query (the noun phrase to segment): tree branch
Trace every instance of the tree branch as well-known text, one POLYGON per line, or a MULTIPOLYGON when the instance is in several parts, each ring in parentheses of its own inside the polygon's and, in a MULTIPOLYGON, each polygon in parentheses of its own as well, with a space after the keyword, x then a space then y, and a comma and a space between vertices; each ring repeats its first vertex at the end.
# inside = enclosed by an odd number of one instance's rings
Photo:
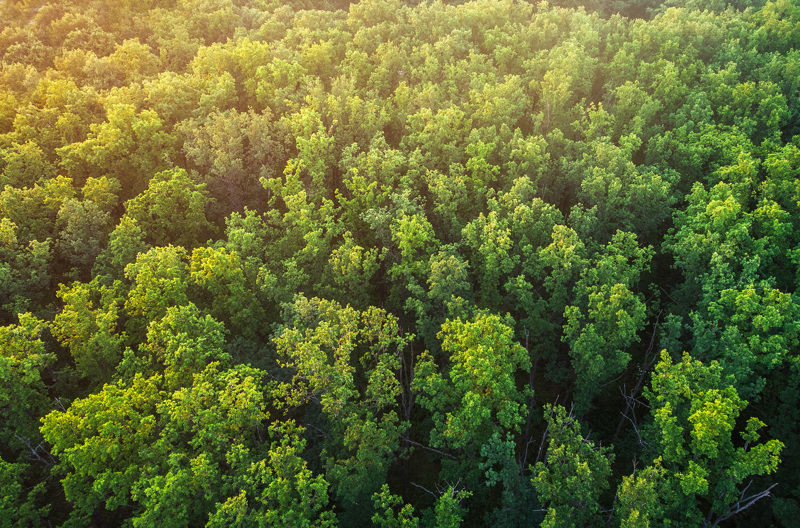
POLYGON ((618 438, 626 419, 630 420, 628 413, 635 410, 635 404, 641 403, 635 398, 641 390, 648 373, 657 359, 658 355, 654 354, 656 333, 659 326, 659 320, 663 311, 658 314, 654 324, 650 342, 648 348, 645 353, 644 359, 639 377, 636 384, 627 396, 623 391, 623 396, 626 401, 626 407, 622 414, 623 417, 618 424, 616 431, 614 435, 614 439, 618 438))
POLYGON ((39 461, 49 467, 52 467, 55 463, 55 461, 50 453, 45 449, 42 446, 43 443, 38 444, 36 447, 32 447, 29 439, 25 439, 15 434, 15 437, 21 442, 28 448, 29 452, 28 456, 29 460, 39 461), (50 460, 48 460, 42 457, 39 453, 40 450, 44 452, 50 460))
POLYGON ((430 447, 424 445, 408 439, 406 441, 411 444, 420 447, 424 449, 455 460, 458 460, 458 458, 452 455, 430 447))
POLYGON ((437 494, 418 484, 412 481, 409 481, 410 484, 420 489, 421 489, 431 495, 438 500, 439 496, 437 494))
MULTIPOLYGON (((737 502, 730 506, 725 514, 719 517, 712 523, 709 525, 707 521, 704 525, 708 528, 715 528, 720 523, 745 510, 763 498, 770 496, 771 490, 779 484, 775 483, 765 490, 745 498, 740 498, 737 502)), ((742 497, 750 485, 749 483, 748 485, 742 493, 742 497)))

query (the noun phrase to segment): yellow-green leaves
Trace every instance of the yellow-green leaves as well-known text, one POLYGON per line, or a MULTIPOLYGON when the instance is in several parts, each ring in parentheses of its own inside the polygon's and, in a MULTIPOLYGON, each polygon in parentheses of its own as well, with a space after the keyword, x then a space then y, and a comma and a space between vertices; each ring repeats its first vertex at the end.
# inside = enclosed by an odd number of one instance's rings
POLYGON ((143 231, 147 241, 153 245, 177 244, 191 249, 207 241, 214 231, 214 226, 207 220, 205 208, 213 201, 209 196, 205 184, 199 184, 193 181, 184 169, 174 169, 157 173, 150 181, 146 190, 126 203, 126 215, 136 221, 143 231))
MULTIPOLYGON (((757 432, 764 424, 753 417, 748 420, 746 429, 741 435, 746 442, 743 447, 733 441, 737 419, 748 403, 740 399, 730 380, 723 380, 721 367, 715 362, 707 366, 685 353, 681 362, 675 364, 664 350, 654 373, 650 390, 646 390, 654 422, 645 437, 659 457, 641 477, 636 477, 636 487, 643 488, 653 487, 660 491, 660 500, 649 498, 646 513, 656 521, 660 519, 686 523, 699 522, 702 518, 719 520, 735 511, 734 503, 746 496, 740 489, 751 476, 775 473, 784 444, 776 439, 754 445, 759 437, 757 432)), ((625 506, 628 515, 632 515, 629 493, 635 492, 629 485, 620 499, 625 506)))
POLYGON ((420 392, 418 400, 421 405, 433 413, 435 428, 431 437, 431 445, 457 449, 487 440, 494 432, 516 432, 524 419, 523 406, 526 391, 518 389, 515 382, 515 371, 530 367, 530 359, 526 350, 514 340, 513 331, 507 320, 495 315, 478 313, 473 319, 465 321, 460 319, 444 322, 439 337, 442 341, 442 350, 449 355, 450 368, 443 373, 438 372, 432 357, 426 354, 421 357, 416 367, 414 388, 420 392))
POLYGON ((110 286, 101 286, 97 280, 88 284, 76 282, 70 287, 62 285, 58 295, 62 300, 64 306, 50 326, 54 336, 61 344, 69 349, 79 371, 94 385, 110 380, 115 368, 122 356, 123 337, 117 328, 118 321, 123 301, 121 284, 117 282, 110 286))
POLYGON ((289 408, 308 405, 313 409, 320 407, 324 416, 327 438, 323 455, 329 477, 335 485, 338 494, 351 504, 375 492, 380 486, 404 426, 398 416, 397 402, 403 389, 397 377, 405 347, 411 338, 402 335, 396 318, 383 310, 373 307, 361 312, 331 301, 298 297, 293 305, 286 306, 286 325, 275 340, 284 365, 293 376, 291 382, 282 384, 277 392, 280 407, 289 408))
POLYGON ((44 323, 27 313, 19 315, 19 324, 0 327, 0 441, 9 448, 10 453, 18 454, 26 441, 36 440, 39 436, 36 420, 48 409, 48 399, 45 385, 46 377, 45 373, 56 361, 54 354, 47 352, 40 336, 45 327, 44 323))
MULTIPOLYGON (((109 513, 124 507, 136 526, 191 525, 205 522, 216 504, 246 488, 248 466, 257 458, 254 451, 267 437, 265 422, 268 418, 260 371, 242 366, 226 370, 217 362, 196 369, 192 376, 172 377, 169 371, 149 377, 137 375, 130 380, 107 385, 99 392, 74 402, 66 411, 55 411, 43 419, 42 432, 60 461, 59 468, 65 475, 63 485, 68 498, 74 503, 73 522, 104 504, 109 513)), ((166 353, 191 346, 190 340, 175 324, 168 330, 179 345, 167 347, 166 353)))
POLYGON ((187 286, 187 266, 185 262, 186 252, 182 247, 168 246, 154 249, 138 255, 136 262, 128 265, 125 270, 125 277, 133 283, 132 288, 125 303, 125 308, 131 316, 143 318, 145 324, 165 316, 167 307, 185 305, 188 301, 186 290, 187 286))
POLYGON ((545 418, 548 424, 547 433, 549 440, 545 462, 537 462, 534 472, 533 484, 540 495, 540 500, 549 508, 542 526, 550 528, 562 527, 603 526, 599 496, 602 490, 607 488, 613 459, 608 448, 595 447, 594 443, 584 438, 579 422, 562 407, 546 405, 545 410, 545 418))

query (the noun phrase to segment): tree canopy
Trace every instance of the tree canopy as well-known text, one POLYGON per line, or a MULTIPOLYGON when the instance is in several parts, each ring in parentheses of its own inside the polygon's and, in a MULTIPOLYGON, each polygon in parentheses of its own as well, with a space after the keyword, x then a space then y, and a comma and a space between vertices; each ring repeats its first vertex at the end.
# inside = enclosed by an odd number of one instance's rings
POLYGON ((795 526, 800 515, 800 304, 800 2, 796 0, 289 0, 7 0, 0 10, 0 526, 292 526, 468 527, 583 526, 795 526))

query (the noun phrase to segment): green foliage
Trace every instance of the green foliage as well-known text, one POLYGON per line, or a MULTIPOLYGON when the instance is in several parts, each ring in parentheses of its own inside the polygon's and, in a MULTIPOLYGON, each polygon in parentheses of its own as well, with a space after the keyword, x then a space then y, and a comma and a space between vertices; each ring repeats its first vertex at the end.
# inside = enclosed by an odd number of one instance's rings
POLYGON ((125 277, 133 284, 125 302, 125 309, 131 316, 140 318, 146 323, 159 319, 165 315, 167 310, 171 306, 181 306, 187 304, 188 271, 186 263, 186 251, 181 247, 168 246, 160 248, 154 248, 145 253, 140 253, 137 257, 136 262, 125 267, 125 277))
POLYGON ((109 212, 117 206, 118 202, 118 196, 121 190, 121 183, 115 178, 109 178, 105 176, 99 178, 88 178, 82 189, 82 193, 84 200, 90 201, 95 203, 99 210, 109 212))
POLYGON ((661 521, 665 515, 664 508, 660 500, 662 491, 661 484, 665 471, 659 458, 654 461, 652 465, 631 475, 624 477, 617 491, 618 508, 616 514, 622 528, 644 528, 661 521))
POLYGON ((425 517, 426 521, 425 526, 434 526, 437 528, 459 528, 464 521, 465 517, 468 513, 467 509, 462 506, 462 502, 471 497, 471 492, 463 490, 456 490, 454 486, 449 486, 440 496, 437 500, 432 511, 428 511, 425 517))
POLYGON ((791 525, 800 510, 799 364, 796 290, 800 282, 800 53, 797 46, 800 11, 795 0, 555 0, 551 1, 277 0, 0 1, 0 333, 2 366, 0 468, 2 525, 268 526, 510 526, 619 524, 625 526, 731 524, 791 525), (657 364, 656 347, 690 351, 694 359, 657 364), (544 401, 570 402, 591 442, 563 408, 539 414, 544 401), (600 443, 613 447, 619 464, 613 465, 600 443), (641 412, 647 381, 651 413, 641 412))
MULTIPOLYGON (((144 371, 163 371, 166 386, 173 389, 189 384, 193 376, 200 373, 206 364, 216 361, 226 365, 229 361, 229 356, 223 352, 225 341, 223 325, 208 315, 203 316, 192 303, 185 306, 169 307, 163 319, 154 321, 148 326, 147 341, 139 346, 140 362, 144 371)), ((125 364, 126 369, 132 367, 125 364)))
POLYGON ((261 178, 269 179, 284 156, 282 145, 273 138, 275 134, 273 122, 269 114, 260 115, 253 112, 240 113, 235 110, 229 110, 223 113, 214 112, 196 120, 190 119, 182 121, 179 128, 185 137, 184 148, 187 157, 197 169, 211 196, 222 209, 223 216, 247 207, 263 210, 267 198, 259 183, 261 178))
POLYGON ((403 500, 399 497, 390 493, 388 486, 385 483, 381 488, 380 492, 375 492, 373 496, 373 502, 376 510, 379 510, 372 517, 372 523, 383 528, 417 528, 419 524, 419 520, 413 515, 414 511, 413 505, 403 504, 403 500), (395 512, 395 508, 400 507, 399 512, 395 512))
POLYGON ((432 446, 458 449, 481 444, 495 433, 516 432, 524 420, 522 410, 526 392, 517 388, 514 375, 517 370, 530 368, 530 361, 527 351, 514 341, 510 320, 479 312, 472 320, 464 321, 460 319, 445 322, 438 337, 442 340, 442 350, 449 355, 451 367, 443 376, 430 354, 422 354, 415 368, 414 385, 420 405, 433 413, 435 428, 431 435, 432 446))
POLYGON ((80 201, 69 199, 64 201, 59 210, 56 221, 56 227, 61 232, 55 247, 57 256, 65 262, 65 266, 72 268, 76 271, 82 270, 86 276, 105 245, 107 237, 111 230, 111 222, 109 214, 101 210, 95 202, 90 200, 80 201))
POLYGON ((372 296, 372 291, 367 287, 372 281, 385 257, 385 253, 376 248, 369 250, 357 245, 350 233, 346 231, 343 243, 331 252, 329 264, 336 292, 350 300, 355 306, 367 306, 372 296))
POLYGON ((545 410, 545 418, 548 424, 547 433, 549 440, 545 462, 538 462, 534 470, 535 477, 532 481, 543 504, 547 506, 547 513, 542 525, 547 527, 566 526, 600 526, 604 523, 599 500, 601 492, 607 488, 614 456, 609 454, 610 448, 596 448, 594 443, 585 439, 581 432, 580 423, 562 407, 546 405, 545 410))
POLYGON ((2 159, 3 172, 0 178, 0 186, 10 185, 14 187, 31 187, 39 181, 45 181, 56 176, 54 166, 47 159, 42 149, 32 141, 29 140, 23 144, 12 143, 11 147, 3 152, 2 159))
POLYGON ((124 216, 109 235, 107 247, 97 258, 92 274, 109 276, 115 279, 122 279, 127 265, 136 262, 138 255, 145 253, 153 247, 145 241, 145 233, 135 220, 128 216, 124 216))
POLYGON ((46 384, 46 372, 55 362, 55 355, 47 352, 40 336, 45 327, 44 323, 29 314, 20 314, 18 324, 0 327, 0 378, 2 385, 0 392, 0 415, 2 419, 0 431, 3 447, 2 456, 16 457, 28 442, 35 445, 40 437, 37 424, 38 420, 50 407, 46 384))
POLYGON ((111 375, 122 357, 122 349, 124 337, 117 332, 120 308, 122 307, 121 286, 118 282, 109 287, 94 281, 88 284, 76 282, 70 287, 63 285, 58 294, 64 305, 60 313, 56 315, 50 327, 52 334, 61 344, 69 349, 78 370, 83 376, 89 378, 93 385, 99 386, 110 380, 111 375))
POLYGON ((327 473, 339 495, 352 504, 376 491, 384 480, 403 427, 395 407, 402 388, 395 373, 400 369, 400 355, 409 338, 401 335, 397 319, 383 310, 373 307, 361 312, 331 301, 298 297, 294 304, 286 307, 286 325, 275 340, 280 355, 293 376, 290 382, 282 385, 279 390, 282 406, 296 406, 310 404, 321 407, 330 440, 326 442, 323 457, 327 473))
POLYGON ((74 511, 72 515, 76 520, 89 515, 104 502, 110 512, 128 502, 132 485, 144 472, 148 447, 155 439, 155 408, 159 398, 156 380, 138 376, 127 386, 105 385, 102 391, 72 404, 67 412, 53 412, 43 419, 42 434, 52 446, 52 452, 59 457, 59 469, 66 475, 62 482, 67 499, 73 502, 74 511))
POLYGON ((164 130, 163 122, 153 110, 145 110, 139 113, 132 104, 118 103, 107 108, 108 122, 91 126, 91 132, 85 141, 68 145, 58 149, 61 165, 75 181, 82 185, 90 177, 117 177, 123 185, 124 196, 129 198, 137 195, 147 188, 147 183, 153 175, 168 168, 176 147, 176 140, 164 130))
POLYGON ((515 452, 516 444, 512 435, 507 435, 504 439, 497 433, 481 446, 480 453, 483 460, 480 465, 486 479, 485 486, 490 487, 502 485, 501 501, 493 511, 488 512, 485 518, 485 523, 492 526, 503 527, 511 527, 538 526, 542 520, 541 510, 536 507, 539 503, 539 498, 531 484, 529 473, 521 468, 526 460, 519 461, 515 452))
POLYGON ((27 311, 34 306, 41 304, 40 299, 49 287, 51 278, 49 266, 52 255, 50 239, 40 242, 32 239, 27 245, 20 243, 17 236, 17 226, 7 218, 3 218, 0 222, 0 298, 2 309, 6 318, 10 315, 12 318, 27 311), (37 301, 34 305, 31 301, 37 301))
POLYGON ((675 201, 669 181, 647 167, 636 167, 631 158, 643 141, 633 134, 619 138, 620 148, 607 141, 597 140, 584 147, 588 150, 578 166, 580 172, 584 173, 577 196, 579 202, 570 213, 569 219, 583 239, 591 237, 599 241, 605 241, 613 237, 614 232, 620 229, 632 232, 644 240, 655 234, 663 221, 669 217, 671 206, 675 201))
POLYGON ((657 522, 669 520, 676 523, 700 523, 704 519, 722 519, 731 514, 745 496, 739 487, 751 476, 775 473, 784 444, 776 439, 757 444, 764 423, 754 417, 748 419, 746 428, 741 434, 745 446, 733 442, 733 435, 737 419, 748 403, 740 399, 730 379, 723 381, 721 367, 714 361, 707 366, 685 354, 680 363, 673 363, 665 350, 654 372, 651 388, 644 392, 651 405, 653 425, 645 434, 653 452, 660 455, 654 459, 652 468, 630 480, 620 502, 628 505, 628 518, 638 515, 651 518, 657 522), (645 493, 644 510, 636 515, 630 505, 634 493, 645 493), (657 490, 655 496, 647 489, 657 490))
POLYGON ((256 323, 265 319, 264 312, 253 292, 253 285, 245 276, 239 254, 222 249, 204 248, 196 248, 192 254, 189 271, 190 276, 197 285, 203 288, 211 298, 209 310, 213 317, 227 322, 237 334, 247 338, 253 338, 261 332, 256 323))
POLYGON ((214 232, 214 226, 207 220, 205 210, 211 201, 205 184, 198 184, 192 181, 186 171, 181 169, 174 169, 158 173, 150 180, 148 189, 126 203, 126 215, 136 221, 143 231, 146 241, 152 245, 176 244, 187 248, 191 248, 201 244, 214 232))
POLYGON ((572 366, 577 380, 575 404, 580 415, 589 409, 602 384, 624 370, 631 357, 625 350, 636 338, 644 323, 646 310, 642 296, 633 292, 641 274, 648 270, 653 248, 639 248, 634 234, 618 231, 609 243, 600 249, 591 260, 585 257, 585 246, 574 231, 563 226, 555 226, 553 230, 553 243, 540 251, 542 263, 553 269, 544 284, 551 292, 551 305, 553 309, 563 309, 565 323, 562 341, 568 343, 572 366), (568 293, 571 282, 573 294, 568 293))
MULTIPOLYGON (((78 522, 102 506, 116 515, 133 516, 133 525, 154 526, 166 523, 177 526, 205 522, 216 503, 223 503, 242 489, 237 483, 250 471, 259 476, 255 453, 248 455, 263 442, 263 421, 267 418, 259 372, 245 367, 223 370, 217 362, 204 367, 200 365, 191 379, 182 372, 188 385, 180 387, 165 372, 166 387, 158 374, 147 378, 138 374, 129 381, 105 385, 100 392, 74 402, 66 412, 53 412, 43 419, 42 432, 59 458, 59 470, 64 473, 63 488, 74 505, 72 522, 78 522), (257 467, 248 469, 251 461, 257 467)), ((168 347, 165 360, 169 371, 170 356, 180 357, 186 343, 176 349, 168 347)), ((286 467, 287 477, 303 479, 286 467)), ((317 493, 325 491, 317 482, 317 493)))
POLYGON ((65 201, 74 197, 75 193, 71 179, 60 176, 28 188, 20 189, 6 186, 0 194, 0 215, 14 223, 18 229, 18 238, 26 243, 33 240, 43 241, 53 236, 56 216, 62 205, 65 201))
MULTIPOLYGON (((302 457, 305 443, 298 435, 303 431, 292 423, 274 425, 270 430, 273 441, 266 457, 252 462, 240 475, 234 485, 239 484, 243 490, 238 494, 217 505, 217 510, 209 517, 208 527, 246 526, 273 527, 287 526, 330 527, 337 525, 333 511, 328 510, 328 484, 321 475, 313 476, 302 457)), ((231 457, 232 465, 244 464, 247 453, 242 451, 231 457)))
POLYGON ((3 490, 3 494, 0 500, 0 521, 4 526, 15 527, 35 526, 44 524, 48 515, 49 505, 42 506, 41 504, 44 487, 43 482, 28 490, 24 480, 24 475, 31 472, 30 465, 23 463, 10 463, 0 458, 0 486, 3 490))

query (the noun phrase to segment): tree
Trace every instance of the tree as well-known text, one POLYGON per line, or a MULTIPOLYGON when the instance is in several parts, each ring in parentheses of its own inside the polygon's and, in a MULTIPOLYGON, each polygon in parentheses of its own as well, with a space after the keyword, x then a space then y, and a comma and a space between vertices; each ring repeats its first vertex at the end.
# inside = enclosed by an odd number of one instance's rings
POLYGON ((607 242, 617 230, 633 232, 642 240, 647 240, 657 234, 661 225, 669 216, 672 205, 675 201, 670 181, 648 167, 634 165, 632 157, 643 141, 637 136, 627 135, 619 139, 620 147, 611 144, 606 138, 596 140, 584 147, 587 151, 574 170, 581 172, 580 189, 577 193, 578 205, 573 206, 568 221, 584 239, 592 238, 600 242, 607 242))
POLYGON ((291 381, 281 385, 279 392, 284 407, 294 407, 307 404, 322 411, 324 422, 320 423, 327 439, 321 456, 328 477, 334 485, 337 494, 349 504, 354 504, 378 490, 385 477, 393 454, 398 448, 400 435, 405 427, 400 421, 396 408, 402 388, 396 374, 400 367, 400 356, 411 337, 401 335, 397 319, 379 308, 371 307, 361 312, 331 301, 299 297, 286 310, 283 327, 275 339, 279 354, 292 376, 291 381))
POLYGON ((392 242, 400 256, 393 252, 389 252, 389 258, 393 258, 394 262, 388 272, 388 276, 396 285, 392 293, 398 305, 413 313, 415 312, 415 299, 424 298, 424 290, 422 286, 431 255, 436 248, 437 241, 431 225, 423 213, 408 214, 404 211, 391 221, 392 242))
POLYGON ((681 362, 675 364, 664 350, 654 372, 650 388, 644 392, 650 403, 653 423, 644 433, 653 457, 652 469, 647 469, 630 485, 622 489, 621 503, 631 505, 631 493, 651 487, 657 490, 654 498, 652 494, 637 515, 628 505, 626 513, 628 519, 635 515, 657 522, 715 526, 767 496, 772 488, 748 495, 749 483, 742 489, 742 484, 753 476, 770 474, 776 472, 783 443, 775 439, 756 444, 764 423, 754 417, 749 418, 741 435, 744 445, 732 440, 738 417, 748 404, 739 397, 730 377, 724 381, 722 368, 715 361, 706 366, 685 353, 681 362))
POLYGON ((519 261, 512 250, 514 242, 511 236, 510 222, 504 218, 500 218, 496 211, 492 211, 486 217, 482 214, 476 219, 466 225, 462 232, 464 245, 472 250, 470 261, 479 279, 481 305, 491 308, 498 309, 501 298, 501 292, 500 287, 502 278, 508 275, 519 261))
MULTIPOLYGON (((794 282, 786 273, 785 257, 780 255, 793 243, 790 239, 792 230, 790 216, 777 202, 761 198, 754 210, 749 207, 749 188, 755 184, 749 177, 739 185, 729 182, 719 182, 707 192, 699 183, 694 186, 686 212, 676 215, 676 232, 667 238, 665 246, 675 255, 676 265, 684 271, 686 291, 698 287, 702 288, 702 295, 693 299, 686 327, 690 329, 694 355, 702 361, 718 360, 726 373, 735 374, 738 394, 753 400, 759 399, 768 372, 785 363, 786 355, 798 336, 793 322, 796 305, 779 287, 794 282)), ((775 192, 779 180, 767 188, 775 192)))
POLYGON ((25 244, 35 240, 42 242, 49 238, 54 238, 55 232, 55 222, 58 212, 65 201, 75 197, 75 191, 72 180, 61 175, 29 188, 20 189, 7 186, 0 192, 0 217, 8 219, 15 224, 17 231, 17 238, 25 244))
POLYGON ((236 479, 232 481, 231 489, 240 486, 241 492, 219 504, 206 525, 210 528, 238 526, 263 526, 268 527, 307 526, 311 528, 320 528, 336 526, 336 516, 328 504, 328 483, 322 475, 313 475, 302 455, 307 444, 301 437, 303 429, 291 422, 277 423, 270 427, 270 435, 273 440, 266 457, 253 461, 244 450, 232 457, 235 465, 244 465, 249 461, 249 467, 239 469, 236 479))
POLYGON ((617 507, 616 516, 620 523, 621 528, 646 528, 664 518, 664 509, 659 499, 659 486, 665 473, 660 459, 656 459, 653 464, 633 474, 624 477, 617 491, 617 507))
POLYGON ((97 206, 99 210, 110 214, 118 205, 118 199, 121 189, 121 185, 118 179, 104 176, 100 178, 95 178, 89 177, 81 190, 84 200, 93 202, 97 206))
POLYGON ((259 183, 262 178, 269 179, 280 173, 284 165, 284 147, 276 140, 272 116, 268 114, 240 113, 235 110, 223 112, 214 112, 200 119, 183 120, 178 129, 185 138, 183 149, 192 165, 197 168, 212 197, 221 209, 219 216, 226 216, 233 211, 241 211, 246 207, 262 212, 266 205, 266 193, 259 183))
POLYGON ((408 504, 404 504, 402 499, 396 495, 391 494, 388 485, 384 484, 379 492, 375 492, 372 498, 374 506, 377 511, 371 519, 373 524, 385 528, 418 528, 419 524, 419 519, 414 516, 414 509, 412 505, 408 504), (395 513, 395 509, 399 506, 399 511, 395 513))
POLYGON ((168 246, 154 249, 138 255, 135 263, 128 264, 125 269, 125 278, 132 284, 124 306, 125 310, 131 317, 128 326, 137 338, 143 327, 151 322, 162 318, 170 306, 182 306, 188 304, 188 267, 185 261, 187 252, 181 247, 168 246))
POLYGON ((237 252, 201 246, 193 251, 189 269, 190 278, 204 290, 205 295, 201 296, 211 315, 217 319, 226 322, 235 334, 250 339, 255 338, 264 332, 258 324, 265 320, 265 314, 254 292, 256 285, 248 281, 239 256, 237 252))
POLYGON ((464 490, 457 490, 455 486, 449 486, 439 495, 433 508, 425 512, 425 525, 437 528, 459 528, 464 520, 468 513, 467 509, 462 506, 462 502, 466 500, 472 495, 471 492, 464 490))
MULTIPOLYGON (((71 522, 82 523, 91 515, 111 515, 118 521, 132 516, 134 525, 145 526, 169 525, 182 526, 204 523, 219 504, 240 493, 248 482, 258 490, 259 482, 249 480, 248 471, 258 476, 258 461, 264 459, 261 447, 265 439, 265 423, 268 417, 261 371, 243 366, 229 368, 230 358, 224 351, 224 326, 190 305, 169 308, 164 317, 149 324, 146 340, 135 354, 129 349, 117 370, 119 378, 96 393, 74 402, 67 410, 54 412, 43 419, 42 431, 58 457, 65 492, 74 505, 71 522)), ((287 478, 298 479, 304 470, 294 458, 297 478, 287 468, 287 478)), ((311 489, 321 489, 318 482, 311 489)))
POLYGON ((259 279, 263 292, 275 303, 290 302, 298 292, 317 292, 325 289, 326 268, 337 238, 345 230, 338 218, 339 207, 331 200, 323 198, 316 202, 303 188, 299 175, 289 162, 284 173, 286 182, 276 178, 262 182, 270 191, 275 193, 271 207, 264 219, 269 250, 262 252, 264 263, 259 272, 259 279))
MULTIPOLYGON (((58 468, 65 476, 62 482, 67 497, 74 505, 70 523, 84 523, 93 515, 119 522, 131 517, 135 526, 187 526, 206 522, 218 503, 240 493, 240 489, 226 484, 231 479, 236 483, 239 470, 247 470, 247 461, 233 467, 229 464, 249 452, 258 451, 260 431, 267 416, 258 371, 241 366, 231 369, 222 369, 219 363, 211 363, 197 371, 187 386, 167 390, 158 373, 148 378, 136 373, 130 380, 105 385, 100 392, 74 402, 68 410, 54 412, 43 419, 42 432, 59 458, 58 468)), ((255 452, 248 461, 261 458, 255 452)))
POLYGON ((565 39, 547 53, 547 60, 540 63, 545 73, 534 82, 532 88, 539 94, 537 107, 539 111, 537 118, 541 133, 545 136, 556 127, 565 132, 576 117, 573 113, 573 104, 588 95, 597 64, 597 41, 599 36, 594 28, 585 27, 586 32, 581 36, 587 42, 580 42, 575 38, 565 39))
POLYGON ((32 308, 37 308, 41 306, 41 300, 49 288, 51 280, 50 267, 52 256, 50 239, 40 242, 32 239, 27 245, 20 243, 17 237, 17 225, 5 217, 0 222, 0 306, 6 319, 28 311, 32 308))
POLYGON ((2 385, 0 392, 0 415, 2 419, 0 430, 0 437, 4 447, 2 451, 3 457, 16 458, 30 445, 36 445, 40 437, 38 429, 38 420, 50 407, 45 380, 49 381, 46 374, 56 361, 55 355, 47 351, 40 337, 45 328, 45 323, 29 314, 20 314, 18 324, 0 327, 0 378, 2 385))
POLYGON ((61 159, 60 164, 80 186, 90 177, 114 177, 120 180, 125 198, 132 198, 146 189, 149 181, 153 175, 170 167, 177 147, 176 138, 164 130, 164 123, 152 109, 138 112, 132 104, 117 103, 107 109, 107 122, 91 126, 91 132, 86 140, 61 147, 57 151, 61 159))
POLYGON ((92 267, 105 245, 112 226, 110 215, 102 210, 94 201, 87 200, 81 201, 70 199, 63 202, 56 219, 56 227, 59 231, 59 237, 55 245, 56 255, 70 271, 71 276, 75 271, 80 278, 87 279, 92 267))
POLYGON ((98 256, 95 266, 92 271, 94 276, 105 275, 117 279, 122 279, 127 265, 135 262, 139 254, 144 254, 153 247, 145 241, 145 234, 142 229, 134 219, 126 215, 121 218, 119 223, 110 234, 107 246, 98 256))
POLYGON ((718 360, 726 374, 733 374, 736 380, 736 388, 740 395, 754 401, 759 400, 764 387, 774 371, 789 362, 789 357, 798 340, 800 329, 796 324, 798 307, 789 294, 784 293, 765 282, 721 291, 718 297, 709 303, 707 310, 703 307, 691 315, 691 329, 694 340, 693 351, 696 357, 706 360, 718 360))
POLYGON ((421 355, 415 368, 413 390, 418 393, 417 402, 433 414, 434 428, 431 434, 431 446, 436 447, 447 447, 452 449, 474 451, 495 433, 517 432, 525 418, 522 407, 527 392, 517 388, 515 381, 516 370, 530 368, 530 359, 526 350, 515 341, 510 319, 479 312, 469 320, 449 320, 444 323, 438 337, 442 342, 442 350, 449 355, 450 368, 440 373, 432 356, 426 352, 421 355))
POLYGON ((157 173, 149 183, 146 191, 126 202, 126 215, 136 221, 143 231, 146 241, 153 245, 175 244, 188 248, 193 248, 203 243, 216 230, 206 217, 206 208, 213 200, 209 195, 205 184, 194 182, 184 169, 173 169, 157 173))
POLYGON ((119 369, 129 377, 138 373, 163 373, 163 382, 166 387, 172 390, 191 385, 194 376, 202 372, 206 365, 216 361, 226 365, 231 361, 229 355, 224 352, 225 336, 225 327, 209 315, 203 315, 194 304, 189 303, 182 306, 169 307, 161 320, 154 320, 148 325, 146 341, 139 345, 137 361, 133 361, 129 351, 126 351, 126 364, 119 369))
POLYGON ((134 526, 153 527, 168 524, 174 526, 192 526, 206 522, 219 503, 240 492, 226 483, 230 479, 236 479, 243 468, 226 466, 249 452, 254 459, 263 451, 264 423, 268 417, 259 372, 244 366, 224 369, 215 361, 195 374, 190 385, 180 388, 157 406, 157 413, 162 417, 158 439, 152 445, 151 452, 158 464, 157 470, 144 473, 132 486, 130 497, 141 506, 133 522, 134 526))
MULTIPOLYGON (((526 452, 517 455, 517 443, 509 433, 503 438, 496 432, 480 449, 481 462, 480 466, 484 473, 486 488, 493 488, 499 486, 502 491, 501 499, 494 509, 485 515, 483 523, 497 528, 528 527, 539 526, 543 519, 542 510, 537 507, 540 503, 540 499, 535 490, 531 485, 530 472, 527 466, 526 452)), ((527 442, 527 437, 523 436, 523 443, 527 442)))
POLYGON ((548 424, 547 433, 549 441, 545 462, 537 462, 534 471, 535 476, 532 482, 538 493, 543 504, 547 506, 547 512, 542 527, 578 527, 599 526, 603 525, 602 508, 599 502, 601 492, 609 486, 608 480, 611 474, 611 464, 614 458, 609 448, 596 448, 594 443, 585 439, 581 432, 581 424, 561 406, 546 405, 545 410, 545 418, 548 424))
POLYGON ((14 187, 31 187, 38 182, 43 182, 56 176, 56 168, 47 158, 43 150, 31 139, 22 144, 12 143, 9 148, 0 150, 2 173, 0 177, 0 186, 10 185, 14 187))
POLYGON ((117 44, 114 50, 108 57, 111 66, 120 70, 124 73, 123 84, 129 84, 138 82, 156 75, 162 67, 160 59, 152 53, 150 46, 139 41, 139 39, 126 39, 121 44, 117 44))
POLYGON ((74 504, 70 517, 75 525, 86 522, 91 514, 103 505, 107 511, 111 512, 130 502, 130 490, 135 481, 144 474, 148 465, 148 448, 157 437, 156 431, 155 408, 159 398, 156 380, 138 376, 126 386, 108 384, 98 393, 72 403, 67 412, 55 411, 43 418, 42 435, 52 446, 52 453, 58 457, 59 463, 56 469, 64 475, 62 482, 66 498, 74 504))
POLYGON ((341 206, 341 218, 361 244, 368 242, 372 245, 376 244, 389 245, 387 234, 376 232, 369 219, 378 213, 393 207, 391 195, 398 188, 401 176, 407 167, 406 157, 399 149, 390 147, 383 134, 379 133, 372 138, 367 149, 354 143, 344 149, 341 156, 340 165, 342 173, 342 184, 335 194, 341 206))
POLYGON ((26 484, 33 472, 31 466, 25 463, 11 463, 0 458, 0 484, 3 490, 3 496, 0 500, 0 522, 7 526, 31 526, 42 525, 46 523, 51 504, 43 504, 44 500, 42 496, 45 489, 44 482, 37 483, 31 490, 26 484))
POLYGON ((386 251, 381 251, 377 248, 365 249, 356 243, 350 231, 344 233, 343 243, 332 251, 328 262, 333 284, 332 291, 332 296, 339 297, 343 300, 349 300, 355 307, 366 307, 374 297, 374 289, 368 286, 374 283, 373 277, 377 274, 386 255, 386 251))
POLYGON ((635 235, 620 231, 589 260, 585 256, 585 247, 573 230, 555 225, 552 244, 540 250, 542 264, 553 270, 544 283, 551 293, 550 303, 553 310, 563 305, 564 320, 562 341, 568 344, 572 367, 576 378, 574 399, 578 414, 582 415, 591 409, 591 401, 599 392, 602 385, 623 371, 631 357, 625 350, 637 337, 644 324, 646 307, 641 295, 634 292, 641 274, 648 269, 653 252, 651 247, 639 248, 635 235), (572 294, 568 294, 573 279, 572 294))
POLYGON ((114 370, 122 358, 124 336, 119 334, 117 329, 120 309, 124 302, 121 283, 116 282, 110 286, 101 285, 99 281, 95 280, 90 283, 73 282, 70 286, 62 285, 57 295, 63 301, 63 306, 50 325, 53 336, 64 346, 68 348, 79 372, 88 379, 91 386, 98 387, 111 380, 114 370))

